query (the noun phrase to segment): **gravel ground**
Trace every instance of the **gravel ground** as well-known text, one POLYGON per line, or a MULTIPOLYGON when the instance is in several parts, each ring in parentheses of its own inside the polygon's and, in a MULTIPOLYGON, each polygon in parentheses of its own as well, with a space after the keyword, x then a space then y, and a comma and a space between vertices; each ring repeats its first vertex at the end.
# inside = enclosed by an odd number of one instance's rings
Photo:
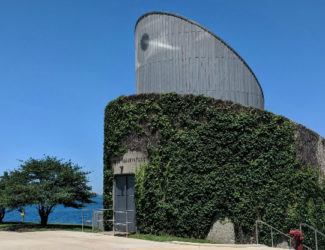
POLYGON ((17 233, 19 232, 12 232, 0 231, 0 249, 3 250, 73 250, 94 249, 98 250, 102 249, 109 250, 125 249, 140 250, 214 250, 212 249, 221 250, 238 250, 242 249, 249 250, 249 249, 256 250, 271 250, 271 248, 260 245, 240 245, 218 244, 202 244, 194 243, 172 242, 158 242, 141 240, 122 237, 116 237, 99 233, 87 233, 67 231, 49 231, 27 232, 17 233))

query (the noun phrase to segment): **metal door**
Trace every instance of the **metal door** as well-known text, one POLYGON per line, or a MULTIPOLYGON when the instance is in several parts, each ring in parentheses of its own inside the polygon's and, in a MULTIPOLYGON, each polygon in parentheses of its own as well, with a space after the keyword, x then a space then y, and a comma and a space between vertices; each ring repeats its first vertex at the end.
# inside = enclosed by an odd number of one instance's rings
POLYGON ((115 231, 130 232, 136 232, 135 221, 135 215, 134 192, 134 188, 135 180, 134 175, 115 175, 114 204, 115 231))

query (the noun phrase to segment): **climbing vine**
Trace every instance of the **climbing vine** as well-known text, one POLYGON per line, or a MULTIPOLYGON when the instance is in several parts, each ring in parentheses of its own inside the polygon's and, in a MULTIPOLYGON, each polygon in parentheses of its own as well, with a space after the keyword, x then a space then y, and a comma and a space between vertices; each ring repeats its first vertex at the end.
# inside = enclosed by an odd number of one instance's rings
MULTIPOLYGON (((136 174, 136 191, 135 195, 137 227, 142 233, 167 234, 185 237, 206 238, 214 218, 222 220, 227 218, 235 224, 236 238, 238 242, 248 242, 254 235, 254 224, 256 219, 262 220, 285 232, 298 227, 300 222, 307 222, 320 228, 324 228, 324 191, 318 183, 318 175, 316 170, 301 165, 296 157, 295 139, 292 122, 281 116, 275 115, 269 112, 201 96, 187 95, 183 96, 172 93, 163 95, 153 94, 144 94, 118 98, 107 105, 105 112, 104 159, 104 207, 112 207, 112 195, 113 175, 111 164, 113 158, 122 156, 127 149, 144 151, 148 155, 149 163, 141 167, 136 174)), ((267 230, 261 229, 261 240, 267 242, 269 238, 267 230)))

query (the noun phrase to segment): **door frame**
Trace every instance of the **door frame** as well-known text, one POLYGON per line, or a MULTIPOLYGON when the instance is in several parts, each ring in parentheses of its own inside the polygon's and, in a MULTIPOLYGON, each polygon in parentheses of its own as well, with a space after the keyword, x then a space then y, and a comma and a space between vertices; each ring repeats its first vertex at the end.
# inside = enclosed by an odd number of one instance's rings
MULTIPOLYGON (((134 178, 134 185, 136 180, 135 178, 135 174, 131 173, 126 173, 128 174, 115 174, 113 180, 113 189, 112 196, 113 200, 112 205, 113 217, 115 223, 115 207, 116 203, 115 201, 116 195, 115 197, 116 181, 116 177, 119 176, 126 176, 124 177, 133 176, 134 178)), ((136 210, 134 207, 134 225, 135 231, 137 230, 136 215, 136 210)), ((134 195, 133 193, 134 206, 135 208, 135 204, 134 195)), ((127 185, 127 179, 129 178, 126 178, 126 187, 127 185)), ((115 225, 113 225, 114 229, 115 231, 115 225)), ((126 201, 127 203, 127 200, 126 201)))

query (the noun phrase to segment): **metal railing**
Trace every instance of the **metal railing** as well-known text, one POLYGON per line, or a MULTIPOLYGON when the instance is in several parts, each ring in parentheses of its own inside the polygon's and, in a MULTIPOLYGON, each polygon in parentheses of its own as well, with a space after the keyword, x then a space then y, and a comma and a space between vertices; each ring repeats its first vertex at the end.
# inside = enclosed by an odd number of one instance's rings
POLYGON ((126 227, 126 237, 128 237, 129 231, 129 224, 135 223, 133 222, 129 222, 128 219, 128 213, 130 212, 134 212, 134 210, 121 210, 119 211, 113 211, 113 235, 115 235, 115 226, 122 225, 126 227), (116 223, 115 220, 115 213, 125 213, 125 222, 120 223, 116 223))
MULTIPOLYGON (((92 232, 94 231, 95 223, 94 225, 95 217, 95 212, 98 211, 102 211, 102 212, 106 211, 110 211, 113 209, 86 209, 81 211, 82 215, 81 213, 82 221, 82 233, 84 230, 84 213, 89 212, 91 212, 92 216, 91 220, 87 220, 89 219, 87 217, 86 223, 91 222, 92 228, 92 232)), ((104 223, 106 221, 113 221, 111 220, 106 220, 102 219, 104 220, 96 220, 96 222, 102 222, 104 223)))
POLYGON ((325 234, 321 232, 315 228, 305 223, 300 223, 300 226, 299 226, 301 233, 302 231, 302 226, 308 227, 309 228, 313 230, 314 230, 315 240, 315 249, 318 250, 318 242, 317 233, 324 237, 325 237, 325 234))
MULTIPOLYGON (((275 231, 279 233, 289 239, 289 247, 292 247, 291 238, 289 234, 286 234, 283 232, 270 225, 265 222, 260 220, 256 220, 256 243, 259 244, 258 231, 258 223, 264 224, 265 225, 270 228, 271 233, 271 237, 272 247, 275 247, 274 244, 273 231, 275 231)), ((309 250, 313 250, 311 248, 305 245, 303 245, 303 247, 309 250)))
POLYGON ((113 234, 115 237, 116 229, 115 231, 116 226, 125 226, 126 230, 125 234, 127 238, 128 237, 129 231, 129 224, 135 223, 133 222, 129 222, 128 219, 128 214, 129 212, 133 212, 136 210, 124 210, 116 211, 112 209, 89 209, 87 210, 82 210, 82 233, 84 230, 84 213, 89 212, 93 213, 92 214, 92 219, 90 220, 87 219, 86 222, 91 222, 92 226, 92 231, 94 231, 95 221, 98 222, 112 222, 113 226, 113 234), (97 211, 113 211, 113 218, 109 220, 95 220, 95 212, 97 211), (125 222, 122 222, 116 223, 115 216, 116 213, 125 213, 125 222))

